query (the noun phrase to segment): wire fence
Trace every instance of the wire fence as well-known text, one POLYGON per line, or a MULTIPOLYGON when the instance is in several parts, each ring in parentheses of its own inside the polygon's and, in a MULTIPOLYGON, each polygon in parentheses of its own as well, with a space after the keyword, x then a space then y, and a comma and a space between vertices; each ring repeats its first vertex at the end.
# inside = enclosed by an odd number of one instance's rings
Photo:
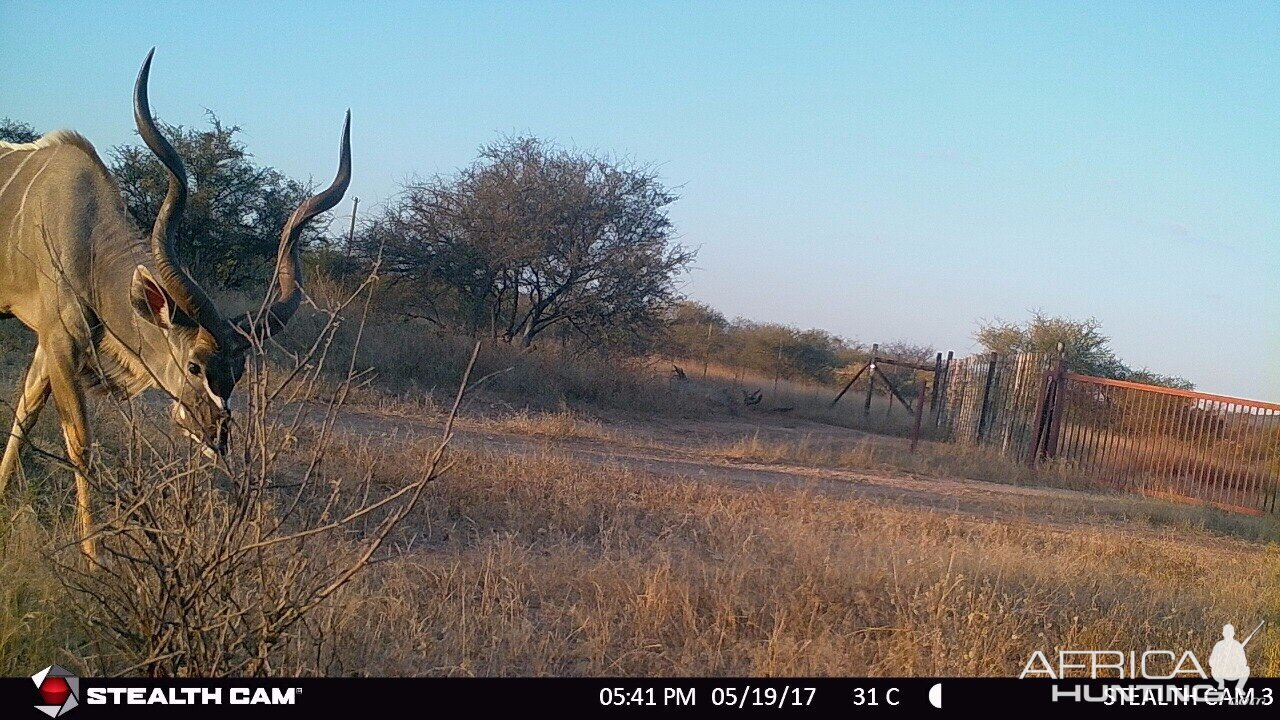
POLYGON ((1227 510, 1255 514, 1280 513, 1280 404, 1196 392, 1071 373, 1056 357, 1042 353, 1007 356, 984 355, 956 360, 943 374, 936 418, 941 436, 952 442, 980 445, 1027 464, 1050 463, 1116 490, 1210 505, 1227 510))

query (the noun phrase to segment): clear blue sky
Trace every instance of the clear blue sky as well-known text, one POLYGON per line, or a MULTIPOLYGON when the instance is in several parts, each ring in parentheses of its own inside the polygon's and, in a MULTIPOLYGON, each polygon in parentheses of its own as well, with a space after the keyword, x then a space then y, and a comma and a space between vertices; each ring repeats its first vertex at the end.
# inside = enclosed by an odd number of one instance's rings
POLYGON ((904 339, 969 353, 978 318, 1024 318, 1028 309, 1099 319, 1128 363, 1190 378, 1205 390, 1277 400, 1280 390, 1280 3, 686 3, 61 3, 0 2, 0 112, 46 129, 73 126, 103 148, 132 139, 129 88, 146 49, 159 46, 152 81, 152 104, 165 121, 199 124, 204 107, 241 126, 258 159, 297 177, 329 178, 342 111, 352 107, 356 171, 353 192, 366 208, 389 197, 407 176, 456 169, 499 134, 523 132, 654 162, 684 196, 672 210, 685 242, 702 250, 686 292, 729 314, 823 328, 868 342, 904 339))

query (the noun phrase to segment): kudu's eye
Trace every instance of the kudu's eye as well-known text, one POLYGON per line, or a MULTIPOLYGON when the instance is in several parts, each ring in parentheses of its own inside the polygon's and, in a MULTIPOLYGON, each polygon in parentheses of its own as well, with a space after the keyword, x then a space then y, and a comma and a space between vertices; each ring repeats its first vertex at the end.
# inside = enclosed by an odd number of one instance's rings
POLYGON ((202 374, 202 369, 200 365, 193 362, 188 364, 188 372, 194 376, 198 376, 202 374))

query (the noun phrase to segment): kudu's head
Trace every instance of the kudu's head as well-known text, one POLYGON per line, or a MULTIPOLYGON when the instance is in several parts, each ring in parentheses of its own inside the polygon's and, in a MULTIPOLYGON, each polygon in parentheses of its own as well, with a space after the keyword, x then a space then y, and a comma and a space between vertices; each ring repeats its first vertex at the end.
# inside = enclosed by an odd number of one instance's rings
POLYGON ((282 230, 273 282, 267 291, 275 296, 261 317, 245 316, 233 323, 225 319, 205 292, 179 263, 175 250, 177 223, 187 199, 187 177, 184 165, 169 142, 160 134, 149 109, 147 86, 153 51, 149 53, 136 80, 134 95, 135 120, 142 139, 168 170, 168 189, 151 232, 150 243, 155 272, 141 264, 135 269, 131 289, 131 303, 139 317, 161 330, 167 343, 163 357, 143 356, 156 384, 174 398, 172 418, 178 428, 210 452, 226 452, 231 416, 230 395, 245 369, 246 354, 287 324, 302 301, 299 236, 308 222, 340 201, 350 181, 349 112, 343 129, 338 173, 329 188, 306 200, 294 211, 282 230))

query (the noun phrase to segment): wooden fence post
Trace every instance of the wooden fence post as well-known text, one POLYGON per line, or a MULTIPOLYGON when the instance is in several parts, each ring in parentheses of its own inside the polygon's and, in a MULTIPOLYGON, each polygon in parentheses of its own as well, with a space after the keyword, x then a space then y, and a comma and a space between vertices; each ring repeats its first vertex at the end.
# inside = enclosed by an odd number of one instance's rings
POLYGON ((989 355, 988 365, 983 393, 977 420, 976 435, 976 442, 980 445, 983 438, 991 395, 991 390, 993 385, 997 364, 998 355, 994 352, 989 355))
MULTIPOLYGON (((918 445, 925 403, 926 380, 920 379, 918 382, 915 414, 910 446, 910 451, 914 453, 918 445)), ((936 390, 936 375, 934 389, 936 390)))
POLYGON ((777 397, 778 386, 782 367, 782 342, 780 339, 777 349, 777 355, 775 369, 775 375, 773 381, 773 399, 772 401, 776 406, 778 402, 777 397))
POLYGON ((1056 457, 1059 446, 1062 416, 1065 410, 1066 396, 1066 362, 1060 346, 1059 353, 1054 372, 1054 389, 1048 426, 1044 456, 1048 459, 1052 459, 1056 457))
POLYGON ((353 197, 353 206, 347 239, 344 252, 345 259, 349 260, 352 258, 354 249, 354 233, 356 228, 356 224, 359 201, 359 197, 353 197))
POLYGON ((871 408, 875 378, 876 363, 878 351, 878 342, 872 346, 869 368, 871 371, 868 376, 868 383, 864 405, 864 416, 869 415, 871 408))
POLYGON ((938 395, 942 369, 942 352, 937 352, 935 359, 934 372, 933 381, 930 394, 930 403, 929 408, 930 412, 936 414, 937 410, 938 395))
POLYGON ((1037 408, 1032 427, 1035 433, 1032 444, 1031 451, 1027 460, 1028 466, 1035 467, 1041 458, 1046 442, 1046 420, 1049 416, 1049 406, 1052 401, 1053 386, 1054 382, 1052 371, 1045 371, 1042 375, 1042 381, 1037 408))
POLYGON ((949 391, 951 367, 954 353, 953 351, 948 351, 945 362, 942 367, 941 379, 936 381, 940 387, 937 394, 939 403, 938 408, 934 415, 935 427, 941 427, 944 415, 948 412, 947 401, 948 403, 947 395, 949 391))

